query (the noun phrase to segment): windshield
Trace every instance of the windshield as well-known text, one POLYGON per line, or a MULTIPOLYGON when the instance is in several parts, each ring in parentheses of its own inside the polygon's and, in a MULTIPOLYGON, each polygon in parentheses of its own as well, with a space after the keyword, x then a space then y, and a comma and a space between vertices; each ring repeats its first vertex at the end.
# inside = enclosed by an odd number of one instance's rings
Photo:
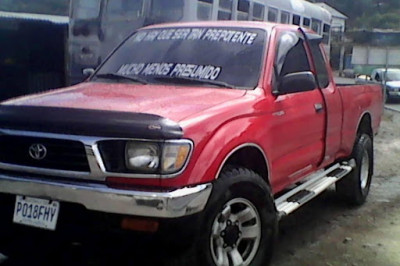
POLYGON ((193 84, 197 85, 202 84, 209 86, 212 84, 238 88, 255 88, 258 83, 265 44, 266 32, 260 29, 234 28, 163 28, 140 31, 130 37, 104 64, 97 73, 98 77, 108 77, 112 74, 134 77, 138 77, 148 83, 159 83, 193 84))
POLYGON ((387 80, 388 81, 400 81, 400 70, 388 70, 386 74, 387 80))

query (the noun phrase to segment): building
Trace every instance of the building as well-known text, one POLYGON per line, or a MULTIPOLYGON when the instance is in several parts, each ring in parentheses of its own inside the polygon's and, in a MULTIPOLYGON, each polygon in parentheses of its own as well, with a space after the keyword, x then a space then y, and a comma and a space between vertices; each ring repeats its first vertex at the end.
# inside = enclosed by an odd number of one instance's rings
POLYGON ((344 32, 346 27, 346 21, 348 18, 347 16, 337 10, 325 3, 314 3, 317 5, 327 10, 332 16, 332 21, 331 28, 332 32, 344 32))

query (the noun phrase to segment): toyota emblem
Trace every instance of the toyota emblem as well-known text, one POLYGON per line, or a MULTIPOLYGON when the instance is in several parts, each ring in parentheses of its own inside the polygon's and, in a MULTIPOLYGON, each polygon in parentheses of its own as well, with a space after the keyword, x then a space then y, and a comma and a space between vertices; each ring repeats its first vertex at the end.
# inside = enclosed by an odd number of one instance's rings
POLYGON ((29 153, 30 157, 36 160, 41 160, 45 158, 47 154, 47 151, 46 147, 42 144, 32 144, 29 148, 29 153))

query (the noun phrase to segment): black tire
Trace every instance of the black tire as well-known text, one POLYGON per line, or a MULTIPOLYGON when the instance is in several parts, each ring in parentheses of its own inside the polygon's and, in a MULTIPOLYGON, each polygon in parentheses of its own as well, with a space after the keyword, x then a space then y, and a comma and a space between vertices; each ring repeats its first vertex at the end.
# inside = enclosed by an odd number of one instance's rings
POLYGON ((365 202, 367 197, 369 193, 372 177, 373 171, 373 145, 372 140, 370 136, 366 134, 361 134, 357 139, 353 151, 352 156, 356 162, 356 166, 351 173, 336 183, 336 191, 339 196, 343 199, 350 204, 355 205, 361 205, 365 202))
POLYGON ((216 255, 218 248, 226 254, 225 259, 228 258, 229 265, 233 265, 232 260, 234 249, 238 251, 243 261, 243 265, 267 265, 271 258, 277 230, 277 217, 274 202, 269 188, 259 175, 249 169, 241 168, 228 167, 221 174, 220 178, 215 181, 213 185, 213 190, 203 215, 199 235, 193 250, 193 255, 197 257, 196 261, 197 265, 218 265, 216 255), (229 205, 230 213, 221 214, 227 210, 229 205), (242 216, 245 212, 249 214, 246 218, 242 216), (249 230, 250 227, 254 228, 258 231, 249 230), (240 216, 244 218, 236 218, 240 216), (250 238, 250 235, 255 238, 250 238))

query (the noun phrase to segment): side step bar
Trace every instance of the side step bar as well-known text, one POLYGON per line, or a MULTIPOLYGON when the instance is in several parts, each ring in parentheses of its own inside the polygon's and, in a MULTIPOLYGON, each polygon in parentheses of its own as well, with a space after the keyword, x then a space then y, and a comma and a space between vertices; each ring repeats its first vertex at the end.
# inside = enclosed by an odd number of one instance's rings
POLYGON ((338 181, 352 171, 355 166, 355 160, 353 159, 348 162, 338 163, 326 170, 315 173, 307 178, 305 182, 289 191, 275 200, 276 207, 280 217, 287 215, 291 213, 318 195, 331 185, 338 181))

